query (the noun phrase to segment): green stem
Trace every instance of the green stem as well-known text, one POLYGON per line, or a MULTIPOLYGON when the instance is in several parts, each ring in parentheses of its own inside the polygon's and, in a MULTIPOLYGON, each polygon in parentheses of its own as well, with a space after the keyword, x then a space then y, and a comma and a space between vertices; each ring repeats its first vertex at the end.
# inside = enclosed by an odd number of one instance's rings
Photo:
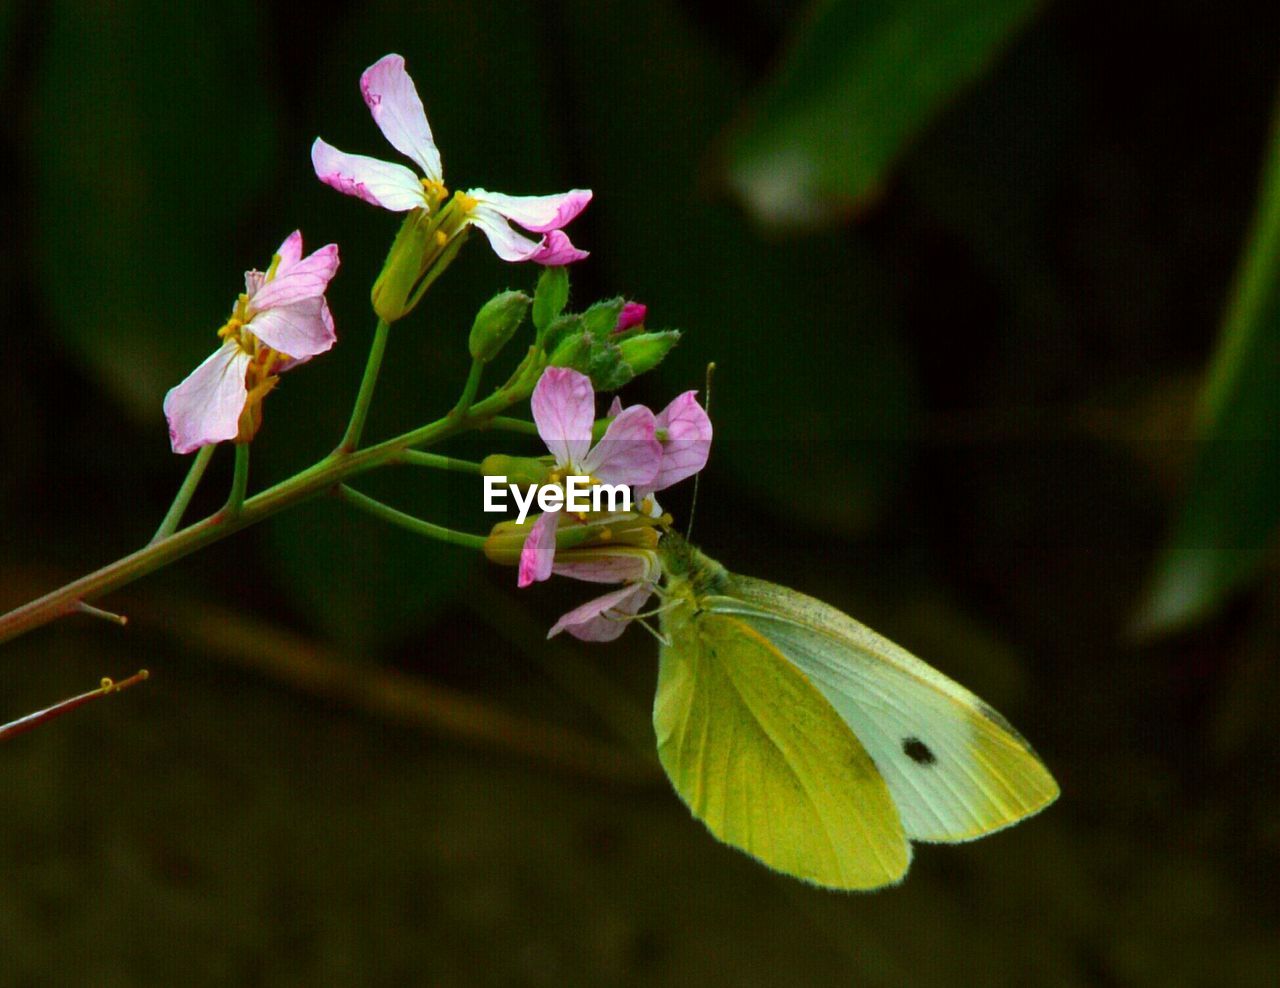
POLYGON ((224 506, 218 514, 231 518, 236 517, 242 510, 247 492, 250 454, 250 447, 248 443, 236 443, 235 448, 234 470, 231 490, 224 506))
POLYGON ((343 501, 375 517, 419 535, 447 543, 482 551, 487 537, 458 531, 426 521, 401 511, 361 493, 346 485, 340 485, 335 492, 343 501))
POLYGON ((79 602, 96 599, 164 566, 292 506, 328 490, 354 476, 394 461, 407 450, 439 442, 463 431, 484 427, 493 417, 529 395, 524 388, 512 391, 502 390, 477 403, 463 419, 443 418, 378 444, 351 452, 339 449, 311 467, 247 499, 239 513, 231 517, 221 511, 49 593, 0 617, 0 644, 34 628, 77 611, 79 602))
POLYGON ((482 465, 476 462, 415 450, 406 450, 397 457, 397 462, 411 465, 428 467, 441 470, 474 474, 482 474, 482 465))
POLYGON ((450 417, 464 417, 473 403, 478 390, 484 367, 484 363, 478 360, 473 359, 463 392, 456 405, 449 413, 450 417))
POLYGON ((535 436, 539 435, 537 427, 534 422, 503 416, 494 416, 489 423, 491 428, 509 432, 535 436))
POLYGON ((376 327, 364 373, 349 423, 338 450, 349 453, 355 451, 359 444, 376 385, 389 335, 390 324, 380 318, 376 327))
POLYGON ((208 445, 200 448, 192 462, 188 472, 167 513, 152 539, 153 543, 168 537, 176 530, 199 484, 216 448, 216 445, 208 445))

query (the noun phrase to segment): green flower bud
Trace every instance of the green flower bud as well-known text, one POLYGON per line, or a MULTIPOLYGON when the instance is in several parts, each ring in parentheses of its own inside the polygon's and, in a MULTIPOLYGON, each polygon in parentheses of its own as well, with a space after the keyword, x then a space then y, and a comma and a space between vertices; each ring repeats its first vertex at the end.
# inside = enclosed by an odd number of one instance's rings
POLYGON ((541 340, 550 326, 560 315, 567 304, 569 292, 569 277, 567 267, 562 265, 544 267, 536 288, 533 304, 533 322, 541 340))
POLYGON ((525 318, 533 300, 523 293, 516 291, 506 291, 493 297, 478 312, 469 336, 469 347, 472 358, 482 363, 487 363, 494 359, 515 333, 525 318))
POLYGON ((428 254, 435 245, 430 214, 424 209, 414 209, 407 214, 392 244, 382 269, 371 290, 371 302, 376 313, 387 323, 393 323, 408 312, 407 302, 415 286, 421 278, 428 254))
POLYGON ((634 376, 642 375, 658 366, 678 341, 680 336, 679 331, 672 330, 663 332, 641 333, 623 338, 617 345, 623 360, 630 368, 634 376))
POLYGON ((618 297, 613 299, 595 303, 582 314, 584 328, 595 337, 603 338, 613 333, 618 323, 619 317, 625 304, 625 299, 618 297))

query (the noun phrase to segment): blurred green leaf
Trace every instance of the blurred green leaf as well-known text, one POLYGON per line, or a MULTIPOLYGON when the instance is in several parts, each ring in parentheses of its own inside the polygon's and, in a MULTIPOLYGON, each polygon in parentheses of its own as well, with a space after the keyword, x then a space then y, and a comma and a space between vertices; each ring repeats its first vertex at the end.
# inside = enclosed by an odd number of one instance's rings
POLYGON ((34 135, 39 275, 46 305, 59 335, 100 380, 141 418, 160 424, 162 395, 217 346, 214 334, 241 288, 241 272, 250 266, 264 267, 290 227, 272 231, 250 257, 234 257, 235 232, 269 179, 275 157, 272 104, 258 72, 261 32, 243 29, 254 21, 252 4, 239 0, 215 7, 126 0, 106 5, 57 1, 45 7, 49 30, 37 79, 34 135))
POLYGON ((730 183, 759 220, 779 226, 818 226, 839 220, 875 193, 903 150, 959 90, 983 72, 1014 33, 1025 24, 1038 5, 1036 0, 821 0, 803 24, 775 77, 766 85, 751 116, 731 140, 728 165, 730 183))
POLYGON ((685 336, 657 373, 664 387, 650 402, 659 408, 676 391, 701 386, 708 360, 719 366, 713 406, 717 439, 711 469, 729 471, 741 487, 826 530, 857 532, 874 520, 902 455, 914 408, 914 380, 900 342, 884 273, 867 250, 846 236, 825 236, 787 244, 764 242, 737 209, 709 200, 697 181, 709 146, 736 104, 742 81, 731 67, 707 49, 680 9, 664 2, 626 8, 580 2, 570 4, 569 56, 607 49, 628 71, 590 74, 587 61, 570 70, 591 80, 579 90, 584 139, 595 173, 608 178, 591 207, 601 230, 588 271, 606 263, 606 286, 648 304, 651 324, 680 326, 685 336))
POLYGON ((1196 429, 1197 452, 1186 497, 1160 560, 1136 625, 1143 630, 1162 630, 1210 614, 1253 575, 1272 547, 1280 515, 1280 361, 1280 109, 1273 127, 1252 234, 1243 255, 1224 318, 1221 340, 1202 393, 1196 429))

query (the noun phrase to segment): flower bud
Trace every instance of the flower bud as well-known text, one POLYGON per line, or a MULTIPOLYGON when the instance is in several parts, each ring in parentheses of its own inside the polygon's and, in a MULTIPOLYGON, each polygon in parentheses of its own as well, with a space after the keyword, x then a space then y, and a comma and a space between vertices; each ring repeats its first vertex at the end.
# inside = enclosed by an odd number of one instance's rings
POLYGON ((469 336, 469 347, 472 358, 482 363, 487 363, 494 359, 515 333, 525 318, 533 300, 523 293, 516 291, 506 291, 495 296, 482 306, 475 319, 469 336))
POLYGON ((544 267, 536 287, 533 305, 532 318, 540 340, 554 321, 559 317, 567 304, 569 292, 569 275, 566 267, 562 265, 544 267))
POLYGON ((408 299, 422 275, 429 254, 436 245, 434 240, 430 213, 423 209, 416 209, 409 212, 396 235, 383 266, 371 290, 371 303, 378 316, 388 323, 393 323, 408 313, 408 299))
POLYGON ((617 345, 623 360, 630 368, 634 376, 644 374, 658 366, 678 341, 680 336, 679 331, 672 330, 652 333, 642 333, 624 338, 617 345))

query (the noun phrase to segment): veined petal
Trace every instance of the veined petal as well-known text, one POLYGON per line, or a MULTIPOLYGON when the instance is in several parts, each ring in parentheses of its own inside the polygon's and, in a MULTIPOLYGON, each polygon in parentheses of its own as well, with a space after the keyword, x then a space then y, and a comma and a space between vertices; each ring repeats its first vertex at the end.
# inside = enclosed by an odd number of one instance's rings
POLYGON ((537 250, 524 259, 545 266, 562 266, 586 259, 590 253, 576 247, 562 230, 553 230, 545 235, 537 250))
POLYGON ((628 585, 593 599, 563 615, 549 631, 548 638, 566 630, 575 637, 585 641, 611 641, 620 636, 629 624, 628 618, 638 613, 653 592, 651 584, 628 585))
POLYGON ((179 384, 168 392, 162 405, 168 422, 172 449, 175 453, 187 454, 203 446, 236 438, 239 428, 239 419, 247 397, 246 376, 251 359, 234 341, 227 341, 179 384))
POLYGON ((553 572, 558 575, 593 583, 656 582, 661 574, 660 564, 654 551, 640 548, 591 546, 593 547, 573 549, 559 553, 553 566, 553 572))
POLYGON ((405 69, 404 58, 397 54, 388 54, 366 69, 360 80, 361 92, 375 122, 390 144, 421 167, 424 176, 437 182, 442 182, 442 162, 415 85, 405 69))
POLYGON ((612 421, 598 444, 585 456, 580 465, 583 470, 607 483, 637 486, 648 485, 658 472, 662 457, 662 448, 655 437, 655 419, 651 410, 640 404, 624 410, 612 421))
POLYGON ((494 251, 502 260, 510 262, 520 262, 530 260, 545 247, 546 238, 534 241, 512 229, 504 217, 491 207, 479 204, 472 209, 467 218, 468 223, 479 228, 485 235, 494 251))
POLYGON ((277 276, 299 261, 302 256, 303 244, 300 230, 294 230, 281 244, 276 253, 281 259, 277 269, 277 276))
POLYGON ((576 217, 591 202, 592 194, 590 190, 575 189, 562 194, 539 196, 511 196, 476 188, 465 193, 479 202, 491 205, 496 212, 531 232, 544 233, 559 229, 576 217))
POLYGON ((361 155, 344 153, 317 137, 312 148, 312 160, 315 173, 320 180, 343 193, 357 197, 373 205, 393 211, 407 211, 414 208, 425 208, 428 204, 421 184, 417 176, 407 167, 361 155))
POLYGON ((323 295, 339 266, 339 252, 336 244, 328 244, 306 257, 286 265, 283 259, 272 279, 264 283, 251 298, 251 306, 260 312, 273 307, 287 305, 306 299, 323 295))
POLYGON ((556 535, 561 514, 558 510, 543 513, 534 524, 523 545, 519 564, 518 585, 522 589, 536 582, 544 581, 551 576, 556 547, 556 535))
POLYGON ((665 432, 666 438, 661 440, 662 458, 658 472, 652 483, 651 490, 662 490, 701 471, 707 462, 713 433, 712 424, 706 412, 697 401, 697 392, 691 390, 676 397, 655 419, 657 429, 665 432))
MULTIPOLYGON (((336 342, 336 334, 332 315, 326 300, 321 297, 320 318, 324 326, 323 335, 336 342)), ((275 373, 284 373, 308 361, 318 354, 309 354, 300 356, 290 356, 276 365, 275 373)))
POLYGON ((594 393, 590 380, 587 376, 569 368, 550 367, 544 371, 531 396, 531 409, 539 434, 560 466, 579 465, 587 455, 591 444, 592 427, 594 422, 594 393))
POLYGON ((313 296, 285 305, 280 305, 257 313, 248 324, 248 329, 269 347, 294 358, 308 358, 329 350, 336 340, 331 316, 327 317, 327 306, 322 296, 313 296))

